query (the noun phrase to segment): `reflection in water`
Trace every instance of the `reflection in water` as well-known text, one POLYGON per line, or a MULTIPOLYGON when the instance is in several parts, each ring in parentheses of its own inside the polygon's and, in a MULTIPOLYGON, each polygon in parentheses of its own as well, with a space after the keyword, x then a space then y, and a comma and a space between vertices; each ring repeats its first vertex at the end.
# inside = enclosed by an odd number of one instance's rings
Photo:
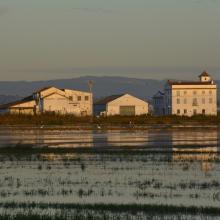
POLYGON ((139 131, 129 132, 121 130, 122 131, 106 131, 105 136, 106 134, 107 140, 107 142, 109 146, 135 146, 142 146, 147 144, 149 140, 149 136, 148 131, 144 131, 144 132, 139 131))
POLYGON ((59 161, 57 160, 61 161, 76 160, 80 159, 79 158, 79 156, 73 153, 62 154, 46 153, 44 154, 40 154, 39 157, 41 160, 52 161, 59 161))
POLYGON ((218 130, 204 130, 206 129, 196 130, 191 129, 189 130, 165 130, 159 131, 151 129, 139 131, 113 130, 100 131, 86 130, 63 130, 62 128, 50 129, 31 128, 21 129, 16 129, 10 128, 4 129, 0 128, 0 147, 11 146, 29 145, 40 146, 65 147, 80 147, 125 146, 131 146, 135 147, 138 146, 147 147, 152 146, 159 147, 166 147, 196 145, 200 145, 205 147, 210 146, 218 146, 218 130))
MULTIPOLYGON (((17 147, 27 145, 38 147, 42 147, 46 146, 51 147, 83 148, 100 147, 129 147, 146 150, 150 149, 154 151, 163 151, 165 152, 169 150, 170 154, 170 159, 173 161, 197 161, 201 162, 203 170, 207 170, 212 169, 212 162, 215 161, 218 157, 219 144, 218 139, 219 132, 217 128, 215 129, 182 129, 156 130, 152 129, 144 130, 135 130, 131 131, 121 130, 101 130, 97 131, 93 130, 85 130, 81 129, 75 130, 58 128, 50 129, 45 128, 43 129, 32 127, 21 129, 16 129, 12 127, 0 128, 0 147, 17 147)), ((49 160, 53 160, 56 155, 47 155, 49 160)))
POLYGON ((195 131, 191 130, 187 131, 183 131, 179 130, 180 131, 172 131, 172 135, 173 155, 173 161, 186 161, 190 162, 193 161, 197 161, 201 162, 201 169, 206 172, 212 170, 214 165, 214 161, 218 159, 218 131, 216 130, 205 130, 195 131), (193 145, 193 147, 188 147, 189 145, 193 145), (183 146, 182 148, 177 146, 183 146), (196 147, 198 146, 204 146, 202 147, 196 147))
POLYGON ((207 130, 205 129, 197 131, 199 130, 188 129, 190 130, 177 130, 171 131, 172 143, 173 145, 177 144, 178 145, 191 145, 189 144, 205 145, 209 146, 211 145, 216 146, 218 141, 218 133, 217 129, 215 130, 207 130))
POLYGON ((204 171, 208 171, 213 170, 214 167, 213 162, 218 159, 218 148, 216 147, 205 147, 203 148, 183 148, 185 149, 177 148, 173 148, 173 161, 186 161, 184 162, 200 161, 201 163, 201 169, 204 171))
POLYGON ((31 128, 33 129, 22 129, 20 130, 16 129, 12 129, 0 130, 0 147, 17 147, 21 146, 28 145, 36 147, 42 147, 46 146, 53 147, 93 147, 93 131, 89 130, 88 131, 72 130, 52 129, 54 130, 44 129, 35 129, 31 128))
POLYGON ((172 135, 173 155, 173 161, 185 161, 189 162, 196 161, 201 162, 201 169, 206 172, 214 169, 214 164, 213 162, 218 159, 218 131, 216 130, 199 130, 201 131, 194 130, 184 131, 178 130, 176 131, 172 131, 172 135), (177 147, 179 146, 177 145, 181 146, 183 147, 177 147), (198 147, 198 146, 202 146, 203 147, 198 147), (190 146, 193 145, 193 147, 190 146))

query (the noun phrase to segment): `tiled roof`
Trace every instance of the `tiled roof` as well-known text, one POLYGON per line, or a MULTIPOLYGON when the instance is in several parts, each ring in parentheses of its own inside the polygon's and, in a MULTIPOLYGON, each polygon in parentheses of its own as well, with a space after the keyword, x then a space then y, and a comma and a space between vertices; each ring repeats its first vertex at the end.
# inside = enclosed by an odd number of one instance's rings
POLYGON ((56 88, 52 86, 48 87, 45 87, 34 92, 34 93, 38 93, 42 92, 51 88, 56 88))
POLYGON ((200 77, 204 76, 205 77, 209 77, 210 75, 206 72, 208 71, 205 71, 198 76, 200 77))
POLYGON ((168 80, 168 84, 171 85, 211 85, 214 83, 210 81, 211 82, 203 82, 197 81, 199 82, 193 81, 189 82, 191 81, 174 81, 168 80))
POLYGON ((99 100, 94 103, 96 105, 104 105, 118 98, 123 96, 125 94, 122 94, 118 95, 113 95, 103 98, 99 100))
POLYGON ((0 104, 0 109, 6 109, 11 107, 15 105, 22 104, 26 102, 33 101, 33 99, 34 101, 33 96, 29 96, 27 97, 26 97, 21 100, 20 100, 13 102, 1 105, 0 104))

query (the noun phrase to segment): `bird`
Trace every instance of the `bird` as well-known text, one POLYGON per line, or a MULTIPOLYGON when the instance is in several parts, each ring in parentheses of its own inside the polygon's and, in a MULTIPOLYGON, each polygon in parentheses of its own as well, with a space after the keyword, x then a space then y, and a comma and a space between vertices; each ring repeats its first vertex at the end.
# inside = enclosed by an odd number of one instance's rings
POLYGON ((97 129, 101 129, 101 126, 99 125, 97 125, 97 129))

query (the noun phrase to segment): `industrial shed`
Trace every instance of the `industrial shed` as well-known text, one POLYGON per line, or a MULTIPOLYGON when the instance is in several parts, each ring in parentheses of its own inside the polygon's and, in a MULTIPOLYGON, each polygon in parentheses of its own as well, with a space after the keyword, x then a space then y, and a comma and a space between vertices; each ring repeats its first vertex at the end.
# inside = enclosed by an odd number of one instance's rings
POLYGON ((127 116, 131 116, 148 114, 148 103, 138 98, 128 94, 123 94, 119 95, 114 95, 106 97, 95 102, 94 107, 94 111, 95 115, 100 115, 111 116, 116 115, 127 116))
POLYGON ((93 114, 92 109, 92 102, 93 102, 91 93, 75 90, 64 89, 60 89, 53 87, 48 87, 39 90, 35 92, 30 96, 16 102, 8 103, 9 104, 0 105, 0 113, 21 114, 38 114, 50 112, 61 114, 72 114, 78 116, 85 116, 93 114))

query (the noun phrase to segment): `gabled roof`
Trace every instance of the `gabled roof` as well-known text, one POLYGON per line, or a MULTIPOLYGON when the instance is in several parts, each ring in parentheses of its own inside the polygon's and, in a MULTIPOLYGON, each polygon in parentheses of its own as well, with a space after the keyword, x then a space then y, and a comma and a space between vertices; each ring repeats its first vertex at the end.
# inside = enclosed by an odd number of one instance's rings
POLYGON ((85 93, 89 93, 91 92, 84 91, 73 89, 68 89, 60 88, 62 89, 52 86, 48 87, 45 87, 41 89, 35 91, 34 94, 43 92, 52 88, 56 89, 63 92, 70 91, 81 92, 85 93))
POLYGON ((26 97, 21 100, 20 100, 13 102, 1 105, 0 104, 0 109, 4 109, 9 108, 16 105, 22 104, 27 102, 34 101, 33 96, 29 96, 27 97, 26 97))
POLYGON ((167 82, 170 86, 173 85, 210 85, 214 83, 212 81, 208 82, 204 82, 198 81, 199 82, 195 81, 174 81, 168 80, 168 82, 167 82))
POLYGON ((66 94, 60 94, 56 92, 52 92, 52 93, 46 95, 42 98, 46 98, 52 95, 56 94, 63 97, 68 98, 68 97, 64 95, 66 94))
POLYGON ((164 96, 164 93, 160 91, 159 91, 152 97, 154 98, 164 96))
POLYGON ((93 104, 96 105, 104 105, 119 98, 123 96, 128 95, 132 97, 140 100, 146 102, 145 100, 141 99, 129 94, 120 94, 118 95, 112 95, 98 100, 93 104))
POLYGON ((39 93, 45 91, 49 89, 54 88, 58 89, 58 88, 51 86, 49 87, 45 87, 35 91, 34 93, 39 93))
POLYGON ((121 94, 117 95, 112 95, 101 99, 96 101, 94 104, 97 105, 104 105, 112 101, 125 95, 126 94, 121 94))
POLYGON ((203 71, 199 76, 200 78, 203 77, 209 77, 210 76, 207 71, 203 71))
POLYGON ((87 91, 83 90, 85 91, 73 89, 60 89, 60 90, 66 92, 66 91, 70 91, 74 92, 72 91, 77 92, 86 93, 91 94, 91 92, 87 91))
MULTIPOLYGON (((22 104, 26 102, 33 101, 34 101, 34 100, 33 96, 34 94, 35 96, 38 92, 39 93, 43 92, 52 88, 56 89, 62 94, 58 94, 60 95, 67 98, 65 95, 65 90, 68 90, 66 89, 60 89, 53 86, 49 86, 51 87, 45 87, 41 89, 35 91, 33 94, 33 95, 23 98, 23 99, 13 102, 1 105, 0 104, 0 109, 4 109, 12 107, 16 105, 22 104)), ((45 97, 44 95, 44 98, 54 94, 57 92, 53 92, 49 94, 48 93, 45 97)), ((72 90, 75 91, 79 91, 77 90, 72 90)))

